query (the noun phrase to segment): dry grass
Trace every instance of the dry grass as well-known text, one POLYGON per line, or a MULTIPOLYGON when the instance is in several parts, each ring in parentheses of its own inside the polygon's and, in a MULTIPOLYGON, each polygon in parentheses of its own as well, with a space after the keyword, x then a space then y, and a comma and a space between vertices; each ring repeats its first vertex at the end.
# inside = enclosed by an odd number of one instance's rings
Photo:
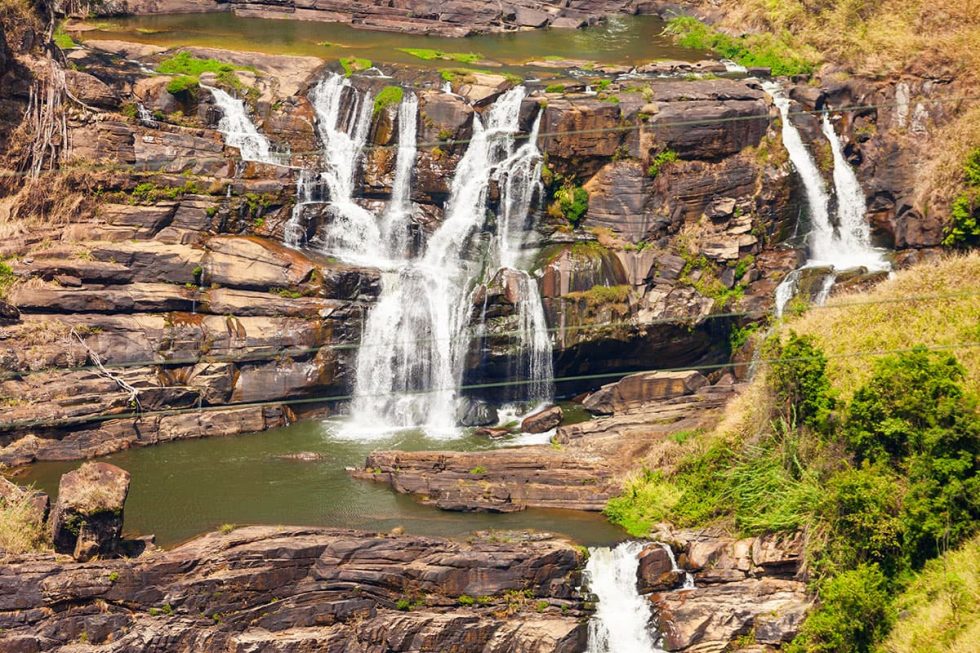
MULTIPOLYGON (((980 276, 980 252, 967 255, 950 255, 937 264, 925 264, 900 272, 867 294, 848 295, 834 298, 823 308, 811 310, 802 316, 788 321, 785 328, 814 336, 828 357, 828 373, 835 387, 846 400, 871 374, 870 358, 862 356, 847 356, 858 352, 898 350, 920 345, 931 347, 980 343, 980 287, 976 284, 980 276), (912 297, 957 295, 955 297, 907 302, 898 300, 912 297)), ((967 369, 966 386, 980 389, 980 346, 949 349, 967 369)))
POLYGON ((0 552, 15 555, 44 549, 47 545, 47 532, 29 493, 25 492, 15 498, 9 499, 0 498, 0 552))
POLYGON ((916 186, 916 204, 925 207, 929 212, 948 213, 951 199, 964 189, 963 166, 970 152, 980 146, 980 106, 973 107, 935 133, 932 138, 933 145, 930 149, 934 156, 923 167, 916 186))
POLYGON ((959 549, 929 563, 913 584, 897 599, 904 615, 895 625, 883 647, 888 653, 958 653, 977 650, 980 639, 980 535, 968 542, 959 549))
POLYGON ((927 72, 932 76, 949 75, 966 78, 975 76, 980 60, 980 4, 974 0, 952 0, 939 4, 925 0, 841 0, 818 3, 796 0, 723 0, 724 18, 721 25, 736 33, 754 30, 793 34, 802 45, 821 52, 826 60, 842 64, 856 74, 879 76, 912 71, 927 72))

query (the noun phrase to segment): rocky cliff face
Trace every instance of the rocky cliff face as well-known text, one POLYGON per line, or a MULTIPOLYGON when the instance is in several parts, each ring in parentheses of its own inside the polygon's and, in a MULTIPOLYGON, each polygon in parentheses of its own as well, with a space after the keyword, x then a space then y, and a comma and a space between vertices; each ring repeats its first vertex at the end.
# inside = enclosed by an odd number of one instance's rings
POLYGON ((252 527, 211 534, 167 552, 149 552, 140 557, 79 564, 44 555, 14 560, 0 567, 0 646, 5 652, 52 651, 75 645, 94 651, 171 653, 213 650, 304 652, 451 650, 465 652, 573 653, 585 648, 585 604, 577 589, 582 556, 577 548, 557 540, 520 533, 479 534, 466 544, 428 538, 385 536, 344 530, 252 527))

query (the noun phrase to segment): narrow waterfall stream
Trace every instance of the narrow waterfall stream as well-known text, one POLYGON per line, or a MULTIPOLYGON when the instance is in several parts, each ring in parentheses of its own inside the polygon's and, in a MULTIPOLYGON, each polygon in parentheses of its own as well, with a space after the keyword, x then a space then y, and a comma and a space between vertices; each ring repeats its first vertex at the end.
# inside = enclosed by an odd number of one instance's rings
POLYGON ((217 88, 207 87, 213 97, 216 104, 222 111, 222 116, 218 124, 218 129, 225 136, 226 144, 239 149, 243 160, 274 164, 280 163, 278 159, 273 155, 269 141, 257 128, 248 116, 244 102, 217 88))
POLYGON ((627 541, 613 548, 599 547, 590 549, 585 571, 586 587, 597 596, 596 612, 589 622, 588 643, 587 653, 662 653, 662 649, 656 646, 650 625, 653 614, 650 602, 640 595, 637 589, 638 556, 645 544, 639 541, 627 541))
POLYGON ((404 258, 409 244, 409 232, 413 208, 411 198, 412 180, 417 152, 417 143, 418 99, 414 94, 408 93, 404 97, 398 111, 398 150, 391 199, 382 223, 382 242, 386 245, 390 258, 404 258))
MULTIPOLYGON (((812 229, 807 237, 808 259, 803 268, 830 267, 836 272, 862 267, 869 271, 887 270, 891 267, 880 250, 870 245, 870 229, 865 219, 866 206, 864 194, 853 170, 843 154, 841 143, 827 114, 822 117, 822 132, 830 143, 834 159, 833 181, 836 212, 832 215, 832 199, 817 164, 790 118, 790 102, 776 82, 764 82, 763 87, 771 96, 781 115, 783 143, 804 186, 812 229)), ((796 294, 802 273, 798 270, 787 275, 776 291, 776 317, 781 316, 787 303, 796 294)), ((825 300, 833 286, 833 281, 822 286, 817 301, 825 300)))

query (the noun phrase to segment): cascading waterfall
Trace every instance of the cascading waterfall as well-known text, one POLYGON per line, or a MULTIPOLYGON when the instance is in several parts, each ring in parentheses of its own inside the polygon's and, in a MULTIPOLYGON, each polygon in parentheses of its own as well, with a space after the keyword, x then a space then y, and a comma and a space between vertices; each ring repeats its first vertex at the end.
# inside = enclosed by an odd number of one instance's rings
POLYGON ((391 199, 382 223, 382 241, 388 249, 388 255, 393 258, 404 258, 409 240, 409 229, 412 214, 411 185, 417 150, 416 140, 417 132, 418 100, 415 95, 409 93, 404 98, 399 108, 398 119, 398 150, 391 199))
POLYGON ((269 140, 261 134, 248 116, 244 102, 217 88, 207 87, 222 112, 222 116, 218 124, 218 130, 224 134, 227 145, 240 149, 242 160, 274 164, 279 163, 271 151, 271 146, 269 140))
MULTIPOLYGON (((340 433, 357 437, 377 437, 394 430, 419 427, 436 436, 451 436, 457 434, 455 404, 468 342, 465 336, 472 310, 469 288, 482 266, 468 255, 486 220, 487 191, 492 177, 503 180, 502 201, 516 217, 520 202, 514 198, 515 193, 525 199, 525 213, 531 201, 525 186, 539 183, 540 161, 531 167, 528 153, 537 146, 514 149, 524 88, 518 87, 502 95, 486 113, 483 120, 475 115, 470 143, 456 169, 443 222, 430 238, 422 256, 382 276, 382 293, 365 326, 358 358, 352 418, 340 433), (523 174, 529 169, 538 173, 523 174)), ((536 286, 528 277, 526 297, 531 297, 525 315, 531 331, 547 334, 536 286)), ((548 383, 550 387, 550 346, 548 342, 548 383)))
POLYGON ((310 95, 317 121, 317 128, 323 147, 323 167, 321 178, 329 192, 329 208, 332 219, 325 230, 323 248, 328 253, 349 262, 377 266, 379 254, 383 251, 379 226, 374 215, 354 202, 355 176, 371 123, 373 104, 370 94, 357 92, 345 76, 332 74, 319 82, 310 95))
POLYGON ((662 649, 657 647, 649 626, 652 616, 651 604, 640 595, 637 588, 638 557, 645 543, 637 541, 627 541, 612 549, 603 547, 590 549, 585 571, 587 588, 598 598, 596 611, 589 623, 588 644, 588 653, 662 653, 662 649))
MULTIPOLYGON (((808 238, 809 259, 803 268, 829 266, 838 271, 865 266, 869 271, 886 270, 890 267, 882 252, 870 245, 870 230, 865 220, 866 205, 863 192, 853 170, 844 157, 840 141, 827 115, 823 117, 822 132, 830 143, 834 158, 834 192, 837 210, 837 226, 831 219, 831 198, 818 167, 789 116, 790 103, 779 85, 773 82, 764 82, 763 87, 771 96, 781 115, 783 143, 804 185, 812 228, 808 238)), ((795 271, 787 275, 776 291, 776 316, 781 316, 786 304, 796 292, 800 279, 800 271, 795 271)), ((827 299, 833 282, 823 287, 818 300, 827 299)))

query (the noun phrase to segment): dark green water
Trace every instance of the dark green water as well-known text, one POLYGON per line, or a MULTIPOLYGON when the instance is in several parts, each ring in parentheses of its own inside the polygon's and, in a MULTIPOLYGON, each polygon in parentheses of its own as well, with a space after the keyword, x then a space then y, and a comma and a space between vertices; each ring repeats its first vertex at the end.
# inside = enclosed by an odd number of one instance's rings
MULTIPOLYGON (((455 537, 480 529, 532 528, 564 534, 584 545, 606 545, 623 540, 625 534, 598 515, 574 511, 536 510, 508 514, 452 513, 421 505, 410 497, 393 493, 386 485, 351 479, 343 468, 363 465, 366 454, 375 449, 425 450, 432 449, 472 450, 493 447, 485 439, 466 437, 448 441, 427 439, 420 435, 404 435, 368 442, 336 439, 321 422, 307 421, 279 430, 243 436, 180 441, 121 452, 99 459, 127 470, 133 476, 125 510, 126 531, 131 535, 155 533, 158 544, 168 547, 224 524, 315 525, 386 531, 398 526, 414 534, 455 537), (279 458, 285 454, 310 451, 323 455, 320 461, 306 462, 279 458)), ((37 463, 13 480, 23 484, 33 483, 55 497, 60 475, 78 467, 82 461, 37 463)))
POLYGON ((236 17, 230 13, 141 16, 92 22, 99 29, 82 33, 82 39, 117 39, 170 47, 183 46, 209 47, 277 54, 306 55, 329 59, 351 56, 367 58, 375 62, 404 63, 441 68, 461 65, 445 61, 424 61, 402 52, 397 48, 427 48, 456 53, 480 53, 485 59, 512 67, 533 59, 552 57, 589 60, 604 64, 636 64, 661 59, 697 60, 705 58, 705 52, 676 47, 662 32, 664 24, 659 18, 644 16, 623 16, 611 18, 603 24, 583 30, 549 29, 468 37, 464 39, 362 30, 338 23, 236 17))

